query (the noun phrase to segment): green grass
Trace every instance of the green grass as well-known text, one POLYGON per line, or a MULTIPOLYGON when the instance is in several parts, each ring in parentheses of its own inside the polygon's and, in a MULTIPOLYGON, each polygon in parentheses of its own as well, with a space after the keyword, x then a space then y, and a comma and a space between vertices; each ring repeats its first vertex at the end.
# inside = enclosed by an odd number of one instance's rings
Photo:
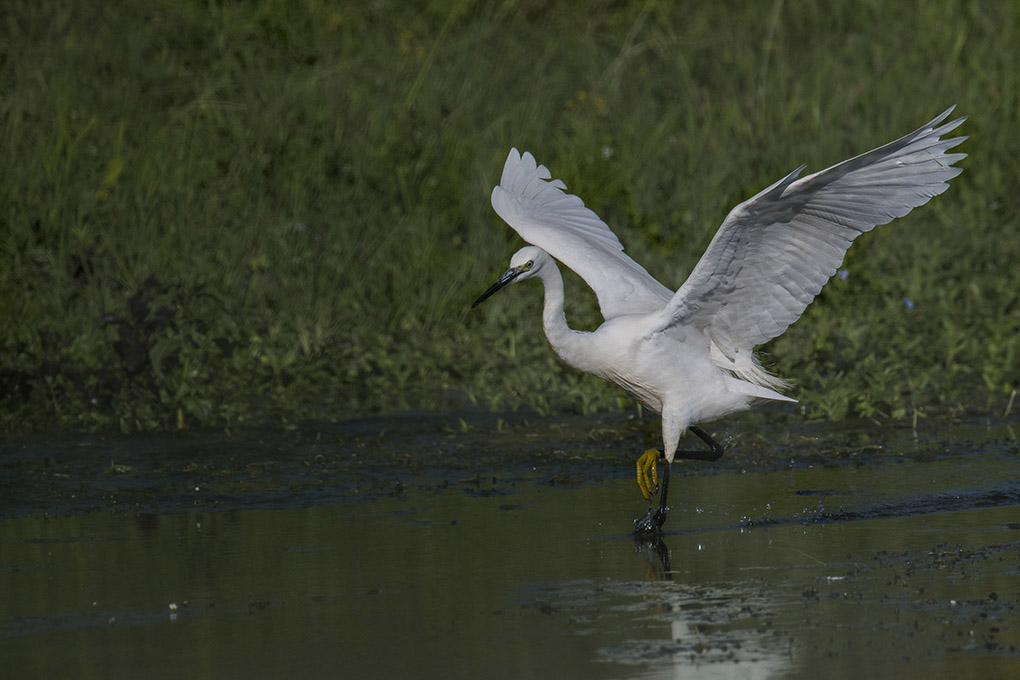
MULTIPOLYGON (((421 3, 136 2, 8 2, 0 16, 0 140, 6 161, 0 175, 0 425, 7 433, 45 427, 148 429, 230 424, 253 417, 342 418, 371 411, 476 403, 554 411, 632 408, 617 389, 559 364, 540 333, 540 286, 517 287, 469 313, 469 304, 499 274, 520 242, 487 205, 509 146, 530 150, 612 225, 632 255, 669 286, 680 285, 731 206, 803 163, 815 170, 909 132, 954 102, 968 116, 965 170, 949 191, 907 217, 861 238, 846 258, 847 280, 834 279, 798 324, 764 349, 774 371, 797 382, 793 392, 810 416, 910 418, 919 409, 1000 413, 1020 381, 1020 4, 1004 2, 669 3, 421 3)), ((578 328, 598 325, 595 301, 575 276, 568 279, 568 318, 578 328)))

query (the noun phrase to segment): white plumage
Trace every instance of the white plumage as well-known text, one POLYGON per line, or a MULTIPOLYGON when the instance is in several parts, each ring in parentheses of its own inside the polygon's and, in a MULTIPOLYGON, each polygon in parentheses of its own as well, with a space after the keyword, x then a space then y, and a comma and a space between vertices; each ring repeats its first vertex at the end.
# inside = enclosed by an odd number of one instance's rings
POLYGON ((961 169, 952 166, 967 154, 947 152, 967 137, 941 138, 963 123, 964 117, 939 126, 950 114, 952 107, 926 125, 900 139, 819 172, 797 179, 803 166, 731 210, 686 282, 674 293, 623 252, 623 246, 610 228, 529 154, 511 150, 491 199, 495 210, 529 245, 513 255, 509 269, 475 304, 512 282, 538 277, 545 283, 544 331, 556 353, 571 366, 613 381, 662 417, 665 460, 672 461, 684 428, 748 408, 755 399, 792 400, 776 391, 784 382, 768 374, 756 360, 753 349, 784 332, 801 314, 840 265, 855 237, 906 213, 946 190, 961 169), (563 311, 563 281, 552 257, 582 276, 595 293, 605 322, 593 332, 578 332, 568 328, 563 311))

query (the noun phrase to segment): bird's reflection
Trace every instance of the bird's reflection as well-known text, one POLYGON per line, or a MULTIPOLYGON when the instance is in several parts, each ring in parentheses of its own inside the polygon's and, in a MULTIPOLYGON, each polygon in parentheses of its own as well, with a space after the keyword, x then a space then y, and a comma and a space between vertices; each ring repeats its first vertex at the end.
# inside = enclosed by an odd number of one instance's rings
POLYGON ((788 673, 791 663, 789 652, 792 643, 781 635, 765 634, 760 620, 773 615, 775 605, 771 598, 745 583, 713 584, 689 580, 681 576, 675 581, 671 563, 671 552, 662 533, 654 536, 633 539, 635 552, 643 555, 646 565, 644 583, 630 584, 640 596, 640 613, 653 615, 645 620, 655 622, 647 638, 620 643, 603 652, 611 658, 628 660, 638 658, 644 663, 654 663, 657 668, 656 677, 697 678, 769 678, 788 673))
POLYGON ((634 537, 635 551, 644 555, 648 562, 646 574, 646 581, 672 581, 672 572, 670 564, 670 551, 661 534, 657 534, 653 536, 634 537))

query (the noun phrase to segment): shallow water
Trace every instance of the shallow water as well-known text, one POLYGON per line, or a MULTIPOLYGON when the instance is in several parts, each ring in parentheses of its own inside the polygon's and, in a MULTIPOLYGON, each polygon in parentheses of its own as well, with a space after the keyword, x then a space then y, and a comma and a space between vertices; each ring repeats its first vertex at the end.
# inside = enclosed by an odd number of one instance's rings
MULTIPOLYGON (((220 439, 151 440, 143 456, 135 440, 91 442, 85 448, 51 443, 42 455, 32 443, 2 450, 7 490, 19 479, 32 497, 5 504, 0 527, 0 656, 13 677, 310 677, 859 678, 863 676, 1014 677, 1020 668, 1020 456, 1008 425, 964 425, 952 431, 971 450, 946 448, 946 429, 908 457, 887 448, 863 460, 814 449, 812 463, 748 467, 743 460, 720 470, 693 462, 672 486, 674 507, 661 545, 637 543, 629 536, 629 520, 644 511, 629 469, 593 452, 594 461, 507 456, 508 473, 482 476, 442 464, 374 487, 352 469, 326 484, 298 446, 275 451, 281 460, 297 452, 293 470, 248 440, 232 453, 220 439), (235 462, 184 473, 166 461, 199 457, 204 445, 235 462), (52 501, 64 514, 43 516, 33 504, 51 477, 52 501), (103 461, 112 452, 131 463, 129 471, 103 461), (146 459, 157 456, 162 476, 146 473, 146 459), (68 482, 69 468, 87 479, 68 482)), ((320 443, 317 456, 344 448, 320 443)), ((448 443, 468 436, 442 432, 448 443)))

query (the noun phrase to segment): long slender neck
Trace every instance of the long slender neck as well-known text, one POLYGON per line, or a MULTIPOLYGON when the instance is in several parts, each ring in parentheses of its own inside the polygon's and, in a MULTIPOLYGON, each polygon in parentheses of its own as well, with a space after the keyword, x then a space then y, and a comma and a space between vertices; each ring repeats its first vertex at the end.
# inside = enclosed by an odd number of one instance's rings
POLYGON ((555 262, 549 262, 538 274, 544 286, 543 328, 548 340, 556 353, 570 365, 581 370, 586 370, 581 360, 585 355, 580 346, 583 342, 582 337, 587 334, 572 330, 566 322, 564 307, 564 286, 562 277, 555 262))

